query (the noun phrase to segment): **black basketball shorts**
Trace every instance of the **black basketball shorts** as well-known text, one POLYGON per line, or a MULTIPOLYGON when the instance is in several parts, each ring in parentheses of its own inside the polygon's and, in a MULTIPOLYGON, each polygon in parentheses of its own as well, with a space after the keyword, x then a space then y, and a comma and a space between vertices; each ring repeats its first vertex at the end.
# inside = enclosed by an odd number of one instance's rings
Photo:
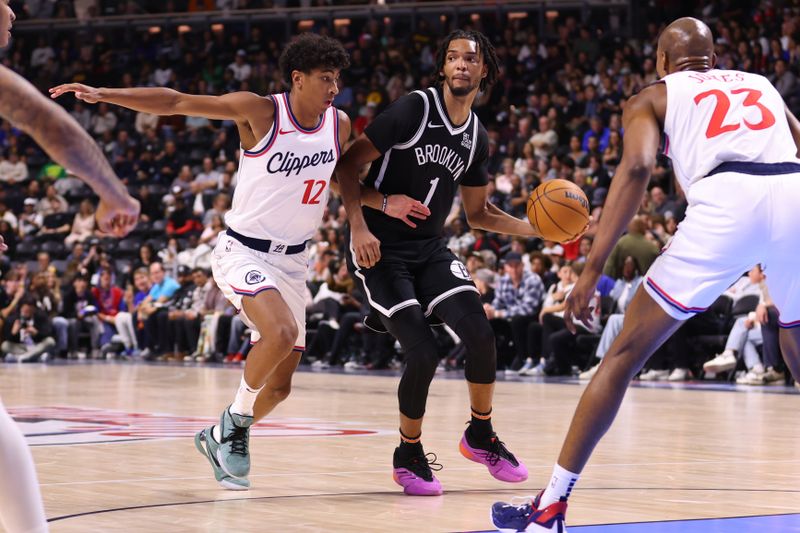
POLYGON ((393 243, 381 242, 381 258, 375 266, 369 269, 359 267, 351 246, 347 258, 350 271, 356 281, 362 286, 372 308, 385 316, 390 317, 399 310, 414 305, 420 305, 426 317, 430 317, 438 303, 455 294, 466 291, 478 292, 465 266, 446 246, 441 238, 420 241, 408 241, 393 243))

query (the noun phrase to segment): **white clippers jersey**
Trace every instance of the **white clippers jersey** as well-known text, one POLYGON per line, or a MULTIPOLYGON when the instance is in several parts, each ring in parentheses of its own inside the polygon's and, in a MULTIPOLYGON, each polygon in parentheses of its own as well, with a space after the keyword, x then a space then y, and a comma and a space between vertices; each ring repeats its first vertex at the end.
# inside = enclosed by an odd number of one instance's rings
POLYGON ((311 130, 304 130, 293 116, 287 93, 270 96, 275 104, 275 120, 271 129, 261 141, 249 151, 242 150, 238 173, 238 182, 234 191, 231 210, 226 214, 225 221, 230 228, 244 236, 295 245, 310 239, 319 225, 328 200, 330 179, 340 154, 338 116, 336 108, 332 107, 326 110, 317 126, 311 130))
POLYGON ((797 162, 797 149, 790 131, 782 97, 764 76, 732 70, 713 70, 706 72, 684 71, 671 74, 663 79, 667 88, 667 105, 664 129, 666 136, 665 152, 671 159, 681 187, 687 194, 691 185, 704 177, 721 163, 730 161, 771 163, 797 162))

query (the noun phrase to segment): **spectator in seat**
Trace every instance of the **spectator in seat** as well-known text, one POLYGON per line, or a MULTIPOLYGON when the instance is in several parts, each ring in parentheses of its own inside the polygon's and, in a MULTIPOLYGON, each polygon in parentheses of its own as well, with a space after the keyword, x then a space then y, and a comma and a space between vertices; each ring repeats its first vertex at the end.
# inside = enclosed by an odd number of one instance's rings
POLYGON ((99 357, 99 341, 102 328, 97 316, 98 306, 89 288, 89 277, 85 274, 79 274, 73 281, 72 286, 64 295, 62 317, 68 321, 69 327, 68 343, 70 356, 81 359, 86 357, 86 352, 79 351, 79 339, 81 334, 88 333, 89 337, 89 349, 93 358, 99 357))
POLYGON ((4 331, 5 325, 11 315, 18 312, 20 303, 25 295, 25 290, 24 283, 19 272, 13 270, 6 273, 3 279, 2 287, 0 287, 0 332, 4 331))
POLYGON ((529 324, 536 321, 544 296, 544 284, 538 275, 524 271, 521 255, 515 252, 510 252, 505 256, 504 275, 499 279, 493 304, 484 304, 484 310, 488 319, 492 322, 493 328, 502 327, 497 321, 501 320, 509 325, 515 348, 514 360, 507 367, 512 370, 519 370, 528 354, 527 332, 529 324))
POLYGON ((144 329, 147 346, 141 356, 146 359, 155 359, 171 347, 164 345, 166 334, 159 325, 163 325, 168 313, 168 307, 180 285, 175 279, 167 276, 162 263, 158 261, 150 263, 149 272, 151 287, 146 298, 142 300, 137 309, 138 318, 144 322, 144 329))
POLYGON ((0 182, 12 185, 21 183, 25 181, 29 178, 29 173, 25 158, 20 156, 17 150, 9 150, 6 159, 0 162, 0 182))
MULTIPOLYGON (((36 212, 45 217, 52 214, 68 212, 68 203, 62 196, 58 194, 57 190, 53 184, 46 187, 46 196, 37 202, 36 208, 36 212)), ((69 231, 69 227, 68 224, 65 231, 69 231)))
POLYGON ((24 200, 23 205, 23 211, 18 218, 18 233, 21 239, 34 236, 39 232, 43 225, 43 216, 35 210, 38 200, 30 197, 24 200))
POLYGON ((111 342, 113 337, 119 333, 123 341, 128 356, 136 349, 132 318, 131 314, 126 312, 127 308, 125 304, 124 293, 122 289, 112 284, 112 274, 110 270, 102 269, 99 274, 99 284, 92 288, 92 294, 98 306, 97 317, 101 326, 101 333, 98 341, 100 348, 111 342))
POLYGON ((31 299, 23 299, 20 304, 19 310, 11 314, 6 324, 3 336, 5 340, 0 347, 5 355, 5 361, 27 362, 39 358, 46 359, 45 354, 55 346, 55 341, 51 335, 51 327, 47 315, 41 310, 37 308, 35 302, 31 299))
POLYGON ((63 243, 68 247, 72 247, 75 242, 84 242, 95 234, 95 211, 94 206, 90 200, 84 199, 80 204, 79 210, 75 215, 69 236, 68 234, 63 243))
MULTIPOLYGON (((642 280, 641 268, 633 256, 627 256, 623 264, 622 277, 617 280, 610 294, 616 303, 613 312, 608 318, 602 333, 600 341, 595 352, 595 358, 601 361, 613 342, 621 331, 624 319, 624 314, 642 280)), ((579 379, 588 380, 592 378, 600 366, 599 362, 579 375, 579 379)))
POLYGON ((628 233, 621 237, 613 249, 604 267, 604 274, 614 279, 621 278, 625 258, 632 256, 640 267, 642 272, 646 272, 659 254, 659 249, 644 236, 647 226, 646 222, 641 216, 633 218, 628 227, 628 233))

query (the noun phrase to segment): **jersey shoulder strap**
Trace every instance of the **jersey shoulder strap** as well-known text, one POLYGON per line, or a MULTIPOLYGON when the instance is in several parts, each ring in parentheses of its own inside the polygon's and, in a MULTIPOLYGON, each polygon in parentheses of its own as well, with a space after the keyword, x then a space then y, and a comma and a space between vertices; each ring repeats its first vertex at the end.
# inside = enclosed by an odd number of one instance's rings
POLYGON ((430 105, 428 95, 423 91, 417 90, 410 94, 418 94, 422 99, 424 108, 421 120, 417 130, 410 140, 404 143, 397 144, 392 148, 402 150, 413 146, 418 142, 424 131, 428 120, 430 105))

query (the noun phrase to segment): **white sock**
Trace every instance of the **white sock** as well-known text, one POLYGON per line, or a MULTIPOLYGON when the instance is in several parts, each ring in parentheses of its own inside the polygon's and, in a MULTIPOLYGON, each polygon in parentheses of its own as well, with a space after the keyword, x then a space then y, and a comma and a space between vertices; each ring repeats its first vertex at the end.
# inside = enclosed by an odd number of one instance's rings
POLYGON ((247 416, 253 416, 253 410, 254 404, 258 395, 263 388, 263 386, 257 389, 250 387, 246 382, 244 376, 242 377, 239 388, 233 403, 230 409, 231 413, 247 416))
POLYGON ((556 464, 550 481, 545 490, 540 500, 540 504, 539 508, 542 509, 558 501, 562 498, 568 498, 575 484, 580 476, 567 470, 556 464))
POLYGON ((24 438, 19 428, 0 402, 0 473, 0 523, 6 531, 47 532, 48 529, 33 460, 24 438))

